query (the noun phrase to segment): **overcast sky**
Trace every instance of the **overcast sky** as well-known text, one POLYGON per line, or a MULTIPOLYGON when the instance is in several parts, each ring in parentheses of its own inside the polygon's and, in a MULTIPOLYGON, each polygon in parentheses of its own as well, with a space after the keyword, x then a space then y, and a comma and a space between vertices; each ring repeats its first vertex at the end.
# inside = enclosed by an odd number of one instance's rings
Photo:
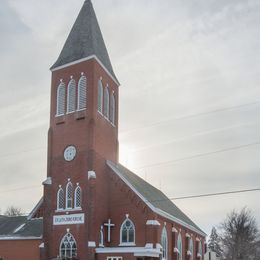
MULTIPOLYGON (((121 84, 120 91, 120 158, 121 162, 171 197, 254 188, 260 188, 260 118, 260 0, 254 0, 108 0, 92 0, 115 72, 121 84)), ((8 205, 17 205, 29 213, 42 195, 41 183, 46 177, 46 155, 50 92, 50 73, 49 68, 57 58, 84 0, 0 0, 0 90, 0 116, 1 120, 0 149, 0 208, 4 211, 8 205)), ((245 206, 252 210, 260 224, 260 191, 248 193, 196 199, 179 200, 174 202, 205 231, 209 233, 212 225, 216 225, 233 209, 240 209, 245 206)))

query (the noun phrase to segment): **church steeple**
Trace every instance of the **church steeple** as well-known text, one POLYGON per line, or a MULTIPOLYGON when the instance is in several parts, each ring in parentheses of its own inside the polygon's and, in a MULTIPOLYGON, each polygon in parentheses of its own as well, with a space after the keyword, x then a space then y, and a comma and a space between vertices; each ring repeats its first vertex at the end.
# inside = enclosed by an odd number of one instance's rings
POLYGON ((111 75, 118 84, 118 81, 113 70, 107 50, 101 32, 95 13, 91 0, 86 0, 71 30, 69 35, 59 56, 58 59, 51 68, 51 70, 57 69, 57 68, 92 56, 98 59, 111 75))

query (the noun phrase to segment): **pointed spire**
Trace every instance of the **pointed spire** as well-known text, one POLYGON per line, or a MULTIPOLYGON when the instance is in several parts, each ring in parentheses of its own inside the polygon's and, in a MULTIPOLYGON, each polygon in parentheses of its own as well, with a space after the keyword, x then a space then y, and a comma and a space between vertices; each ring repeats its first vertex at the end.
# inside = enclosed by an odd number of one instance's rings
POLYGON ((85 0, 84 4, 76 20, 66 41, 57 61, 55 63, 50 69, 54 69, 63 65, 94 55, 98 58, 112 76, 117 80, 113 70, 107 50, 101 32, 95 13, 91 0, 85 0))

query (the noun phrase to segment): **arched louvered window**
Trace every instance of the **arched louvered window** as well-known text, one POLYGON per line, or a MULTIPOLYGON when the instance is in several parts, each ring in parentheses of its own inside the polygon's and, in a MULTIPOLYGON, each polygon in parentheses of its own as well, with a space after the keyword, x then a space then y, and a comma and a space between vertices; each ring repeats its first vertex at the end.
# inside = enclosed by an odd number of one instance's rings
POLYGON ((129 244, 134 244, 135 242, 135 228, 133 223, 128 217, 123 223, 121 226, 120 233, 120 243, 122 244, 131 243, 129 244))
POLYGON ((115 98, 114 93, 111 93, 110 106, 110 120, 113 125, 115 124, 115 98))
POLYGON ((76 95, 76 83, 74 79, 71 79, 68 85, 67 96, 67 113, 71 113, 75 111, 76 95))
POLYGON ((108 120, 109 118, 109 92, 108 87, 105 88, 104 99, 104 115, 108 120))
POLYGON ((72 209, 73 203, 73 187, 71 182, 68 182, 68 183, 66 187, 66 208, 68 209, 72 209))
POLYGON ((65 199, 64 190, 60 187, 57 193, 57 209, 60 210, 64 209, 65 207, 65 199))
POLYGON ((81 208, 81 190, 80 186, 77 186, 75 190, 74 199, 75 203, 74 207, 77 208, 81 208))
POLYGON ((72 234, 71 233, 67 233, 62 239, 60 245, 60 259, 76 259, 77 255, 77 245, 75 240, 72 234))
POLYGON ((162 254, 162 260, 167 260, 168 258, 168 244, 167 231, 165 226, 162 231, 161 238, 162 254))
POLYGON ((103 111, 103 87, 102 82, 103 81, 99 80, 98 85, 98 110, 101 114, 103 111))
POLYGON ((87 79, 82 73, 82 75, 78 83, 78 95, 77 110, 82 110, 86 109, 87 99, 87 79))
POLYGON ((62 82, 61 82, 57 89, 57 97, 56 112, 56 116, 59 116, 64 115, 65 111, 65 100, 66 88, 64 83, 62 82))
POLYGON ((182 237, 180 233, 179 233, 177 242, 178 256, 178 260, 182 260, 182 237))
POLYGON ((190 260, 193 260, 194 259, 193 254, 194 254, 193 245, 193 240, 191 237, 189 240, 189 246, 190 260))

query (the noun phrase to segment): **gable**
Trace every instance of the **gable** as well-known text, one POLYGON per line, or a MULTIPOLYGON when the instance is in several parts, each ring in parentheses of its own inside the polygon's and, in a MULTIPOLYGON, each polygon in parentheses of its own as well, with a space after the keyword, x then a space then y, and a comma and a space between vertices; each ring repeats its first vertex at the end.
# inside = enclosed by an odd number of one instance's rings
POLYGON ((196 224, 175 205, 165 194, 141 178, 120 164, 116 164, 110 161, 107 161, 107 164, 111 170, 121 178, 148 206, 151 209, 156 213, 162 216, 172 220, 204 236, 206 235, 196 224))

